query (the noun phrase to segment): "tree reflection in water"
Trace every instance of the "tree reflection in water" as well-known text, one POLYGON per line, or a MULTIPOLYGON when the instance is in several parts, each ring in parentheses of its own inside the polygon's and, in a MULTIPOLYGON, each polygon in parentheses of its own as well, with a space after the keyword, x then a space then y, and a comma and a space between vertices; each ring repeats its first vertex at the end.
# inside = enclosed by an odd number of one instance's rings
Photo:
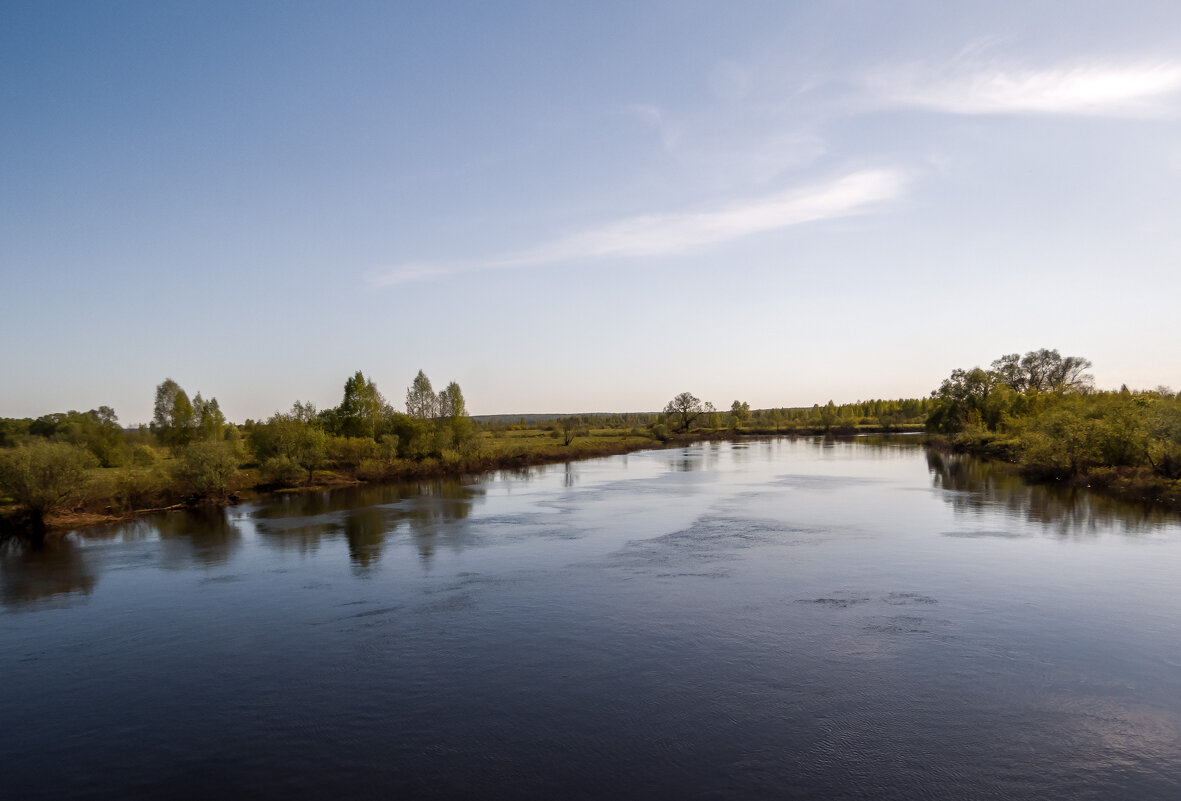
POLYGON ((161 565, 167 569, 185 570, 192 566, 213 567, 226 564, 243 545, 241 525, 234 519, 232 510, 220 507, 203 506, 189 509, 169 511, 124 523, 89 528, 78 534, 87 542, 142 542, 158 539, 165 545, 161 550, 161 565))
POLYGON ((84 548, 67 538, 48 542, 41 548, 29 548, 13 541, 0 548, 0 600, 7 609, 43 608, 47 604, 53 606, 68 606, 91 594, 97 582, 97 576, 84 548))
POLYGON ((332 539, 343 533, 354 568, 361 574, 378 563, 388 539, 401 527, 409 534, 421 558, 428 563, 439 546, 461 552, 470 542, 473 533, 466 525, 457 525, 468 518, 475 502, 484 496, 484 487, 454 479, 442 479, 414 484, 358 487, 335 491, 290 495, 258 509, 252 515, 263 542, 281 548, 296 548, 301 552, 317 550, 323 541, 332 539))
POLYGON ((228 516, 227 509, 215 507, 199 507, 182 513, 169 513, 154 521, 160 538, 168 545, 163 551, 163 566, 170 569, 186 569, 194 564, 210 567, 226 564, 242 544, 240 526, 228 516))
POLYGON ((1104 530, 1122 531, 1126 533, 1146 533, 1176 522, 1176 515, 1162 509, 1118 500, 1083 488, 1051 484, 1028 484, 1007 464, 987 461, 965 455, 942 453, 928 449, 927 462, 934 488, 946 490, 943 497, 959 514, 974 515, 1001 507, 1010 515, 1042 526, 1060 537, 1092 537, 1104 530))

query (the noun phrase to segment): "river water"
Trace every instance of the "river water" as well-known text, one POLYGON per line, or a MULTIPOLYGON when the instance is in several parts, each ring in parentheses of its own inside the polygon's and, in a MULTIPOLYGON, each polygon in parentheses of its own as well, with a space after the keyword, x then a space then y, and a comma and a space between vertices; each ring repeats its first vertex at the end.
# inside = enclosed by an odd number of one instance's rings
POLYGON ((1075 492, 1028 487, 988 464, 929 453, 911 438, 709 443, 473 479, 282 497, 201 515, 177 513, 69 537, 61 546, 34 552, 7 548, 0 559, 0 796, 6 799, 93 798, 474 798, 1181 799, 1181 527, 1177 518, 1075 492))

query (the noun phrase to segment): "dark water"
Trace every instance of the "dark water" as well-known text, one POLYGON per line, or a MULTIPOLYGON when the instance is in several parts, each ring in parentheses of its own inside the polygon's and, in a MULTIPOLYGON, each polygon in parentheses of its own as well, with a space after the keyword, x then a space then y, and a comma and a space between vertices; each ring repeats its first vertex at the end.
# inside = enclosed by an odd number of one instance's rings
POLYGON ((789 798, 872 799, 963 798, 1178 799, 1181 793, 1181 527, 1176 519, 1090 497, 1029 488, 977 462, 932 456, 910 441, 781 441, 644 453, 465 483, 449 482, 292 497, 200 516, 174 514, 80 537, 43 552, 5 551, 0 568, 0 798, 789 798))

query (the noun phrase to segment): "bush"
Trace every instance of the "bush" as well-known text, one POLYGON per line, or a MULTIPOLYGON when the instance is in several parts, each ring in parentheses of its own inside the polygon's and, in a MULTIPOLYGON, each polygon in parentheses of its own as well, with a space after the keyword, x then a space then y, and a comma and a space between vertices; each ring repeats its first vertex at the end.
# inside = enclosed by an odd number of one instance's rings
POLYGON ((358 478, 365 481, 380 481, 386 478, 391 472, 391 465, 388 460, 372 458, 365 458, 357 467, 355 473, 358 478))
POLYGON ((89 470, 98 462, 87 449, 71 444, 36 439, 0 453, 0 491, 5 492, 29 511, 33 529, 39 533, 44 530, 44 515, 67 506, 81 497, 89 470))
POLYGON ((304 476, 304 469, 288 456, 274 456, 263 461, 259 468, 260 472, 267 483, 275 486, 286 487, 296 486, 304 476))
POLYGON ((333 437, 328 442, 327 449, 328 457, 337 468, 355 473, 364 460, 377 458, 379 454, 379 446, 373 439, 357 437, 333 437))
POLYGON ((133 467, 149 467, 155 465, 159 460, 159 456, 155 449, 144 444, 133 447, 128 458, 129 465, 133 467))
POLYGON ((147 468, 128 467, 119 471, 115 476, 109 497, 113 507, 122 511, 128 511, 165 506, 178 494, 170 482, 166 473, 158 464, 147 468))
POLYGON ((202 498, 222 499, 228 495, 230 482, 236 473, 239 463, 230 446, 223 442, 193 442, 184 447, 179 456, 179 476, 193 493, 202 498))

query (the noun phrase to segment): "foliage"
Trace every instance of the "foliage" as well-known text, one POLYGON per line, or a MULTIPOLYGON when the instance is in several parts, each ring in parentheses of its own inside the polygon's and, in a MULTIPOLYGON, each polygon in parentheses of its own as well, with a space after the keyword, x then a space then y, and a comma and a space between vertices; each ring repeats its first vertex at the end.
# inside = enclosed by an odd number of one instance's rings
POLYGON ((199 392, 191 402, 185 390, 169 377, 156 388, 153 417, 151 428, 161 443, 180 450, 192 442, 217 440, 222 436, 225 420, 216 398, 204 399, 199 392))
POLYGON ((194 424, 194 436, 204 440, 217 440, 222 438, 225 425, 225 420, 216 398, 211 398, 206 402, 198 391, 192 402, 194 424))
POLYGON ((113 467, 122 464, 124 457, 124 437, 114 410, 106 405, 84 412, 72 411, 45 415, 29 422, 26 430, 29 435, 77 445, 90 451, 102 467, 113 467))
POLYGON ((113 485, 110 489, 108 496, 112 506, 117 509, 127 511, 163 506, 175 499, 176 490, 174 485, 162 464, 139 466, 132 464, 117 471, 113 478, 113 485))
POLYGON ((991 371, 976 367, 969 370, 957 369, 932 394, 935 403, 927 419, 927 430, 945 434, 953 434, 975 426, 981 426, 989 431, 997 431, 1012 417, 1027 414, 1045 405, 1044 393, 1060 396, 1067 394, 1089 392, 1093 384, 1093 377, 1083 372, 1091 366, 1090 360, 1074 356, 1062 357, 1056 350, 1029 351, 1023 358, 1013 353, 993 361, 991 371))
POLYGON ((288 456, 284 455, 270 456, 259 465, 259 470, 267 484, 283 487, 295 487, 304 476, 304 470, 300 465, 288 456))
POLYGON ((729 414, 729 423, 732 428, 737 429, 741 428, 750 418, 751 411, 749 403, 734 400, 731 406, 729 414))
POLYGON ((1021 357, 1017 354, 1008 354, 992 362, 992 371, 997 380, 1003 382, 1016 392, 1051 392, 1060 393, 1090 389, 1093 385, 1093 378, 1084 372, 1093 365, 1088 359, 1072 356, 1062 357, 1057 350, 1042 349, 1031 351, 1021 357))
POLYGON ((153 448, 147 445, 141 444, 131 448, 128 459, 129 466, 134 467, 149 467, 156 464, 159 460, 159 455, 153 448))
POLYGON ((336 424, 334 433, 346 437, 368 437, 374 439, 379 436, 386 403, 373 381, 366 379, 360 370, 345 383, 342 401, 335 414, 336 424))
POLYGON ((412 417, 423 420, 432 419, 438 415, 438 399, 434 392, 430 381, 422 370, 420 369, 406 395, 406 405, 407 413, 412 417))
POLYGON ((296 401, 289 413, 276 412, 265 424, 253 424, 248 427, 247 439, 261 469, 277 483, 292 485, 288 471, 289 465, 307 473, 307 484, 312 482, 316 470, 322 468, 328 460, 329 435, 321 428, 312 403, 302 404, 296 401))
POLYGON ((0 418, 0 448, 13 447, 24 436, 29 433, 29 428, 33 421, 29 419, 9 418, 0 418))
POLYGON ((328 457, 335 467, 350 472, 355 472, 361 463, 368 459, 375 459, 379 457, 380 451, 379 445, 372 439, 361 437, 334 437, 329 440, 327 444, 328 457))
POLYGON ((239 463, 231 448, 224 442, 199 441, 187 445, 179 452, 178 476, 197 497, 217 500, 224 499, 229 493, 230 483, 237 471, 239 463))
POLYGON ((695 420, 703 414, 715 412, 712 403, 703 403, 700 399, 688 392, 682 392, 669 401, 664 408, 664 412, 675 425, 677 431, 687 432, 695 420))
POLYGON ((0 489, 29 511, 37 528, 43 526, 44 515, 66 506, 81 496, 89 470, 95 465, 96 459, 87 449, 69 443, 32 439, 13 448, 0 451, 0 489))
POLYGON ((1019 357, 1014 353, 993 361, 991 370, 955 370, 932 395, 932 406, 926 423, 929 431, 953 435, 953 444, 966 450, 1003 454, 1020 464, 1025 473, 1034 477, 1064 479, 1084 477, 1106 485, 1134 483, 1142 487, 1181 478, 1181 402, 1168 388, 1133 393, 1124 386, 1119 392, 1095 392, 1091 377, 1084 372, 1092 363, 1081 357, 1061 357, 1056 350, 1040 349, 1019 357))

